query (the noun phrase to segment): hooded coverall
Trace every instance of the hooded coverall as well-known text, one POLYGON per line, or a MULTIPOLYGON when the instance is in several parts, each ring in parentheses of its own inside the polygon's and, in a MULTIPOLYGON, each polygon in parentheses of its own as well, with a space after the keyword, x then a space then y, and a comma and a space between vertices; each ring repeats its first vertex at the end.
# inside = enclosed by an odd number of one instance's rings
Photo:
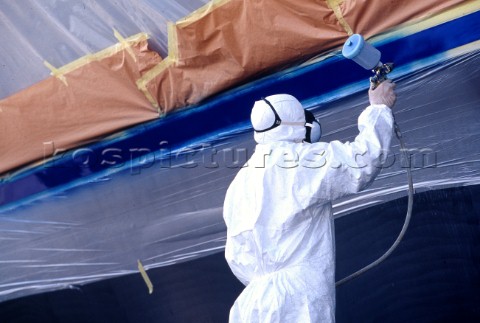
MULTIPOLYGON (((239 172, 228 189, 224 204, 224 219, 227 226, 226 259, 232 271, 246 287, 230 310, 230 323, 237 322, 253 323, 258 322, 314 323, 335 321, 335 245, 332 200, 361 191, 373 181, 386 159, 393 132, 393 117, 390 108, 384 105, 371 105, 362 112, 358 120, 359 133, 353 142, 333 142, 302 143, 306 128, 293 125, 282 125, 262 133, 254 133, 257 144, 254 154, 239 172)), ((289 95, 276 95, 268 98, 282 120, 291 123, 305 121, 303 108, 296 98, 289 95)), ((273 119, 273 115, 262 101, 257 101, 252 111, 252 123, 255 129, 262 127, 267 128, 273 119)))

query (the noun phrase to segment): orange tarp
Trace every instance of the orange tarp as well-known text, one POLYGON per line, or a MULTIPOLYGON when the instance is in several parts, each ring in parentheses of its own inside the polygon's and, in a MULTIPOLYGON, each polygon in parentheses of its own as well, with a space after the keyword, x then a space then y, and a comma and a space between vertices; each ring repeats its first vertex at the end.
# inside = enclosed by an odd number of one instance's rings
POLYGON ((63 75, 62 80, 52 77, 38 83, 27 89, 0 101, 0 173, 33 161, 37 161, 54 154, 55 149, 67 149, 87 143, 99 137, 134 124, 157 118, 158 112, 137 88, 135 82, 147 70, 161 61, 160 57, 147 49, 147 41, 143 40, 133 45, 130 52, 125 49, 103 59, 92 61, 63 75))
MULTIPOLYGON (((0 174, 7 171, 52 155, 55 149, 67 149, 81 145, 123 128, 152 119, 176 109, 196 103, 213 94, 295 61, 299 61, 341 45, 352 32, 372 36, 404 22, 429 16, 468 0, 348 0, 215 0, 206 7, 172 26, 169 39, 169 55, 163 62, 157 54, 148 50, 146 40, 140 40, 110 54, 94 58, 65 71, 53 71, 54 76, 12 96, 0 101, 0 174)), ((125 45, 124 39, 120 45, 125 45)))
POLYGON ((425 17, 466 1, 462 0, 445 0, 440 2, 433 0, 336 0, 328 1, 296 0, 232 0, 220 1, 221 5, 203 14, 200 19, 192 18, 177 23, 174 30, 175 36, 168 40, 177 44, 170 56, 171 64, 162 69, 148 81, 147 89, 155 97, 162 111, 168 112, 177 108, 196 103, 208 96, 268 70, 296 60, 301 60, 342 44, 348 36, 346 25, 355 33, 360 33, 368 37, 415 18, 425 17))

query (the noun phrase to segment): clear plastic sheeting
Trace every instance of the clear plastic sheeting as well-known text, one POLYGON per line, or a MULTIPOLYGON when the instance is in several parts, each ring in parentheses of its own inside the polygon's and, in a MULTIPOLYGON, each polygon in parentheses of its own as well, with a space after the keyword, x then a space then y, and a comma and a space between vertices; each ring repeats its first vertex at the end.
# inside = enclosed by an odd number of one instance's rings
POLYGON ((82 0, 78 1, 62 0, 24 0, 20 1, 1 1, 0 6, 0 42, 2 46, 0 53, 0 98, 4 98, 49 76, 50 70, 44 66, 44 60, 56 67, 60 67, 88 54, 97 52, 118 42, 114 36, 113 29, 117 30, 126 37, 143 32, 152 35, 151 42, 152 48, 158 51, 163 57, 167 55, 168 40, 167 35, 167 22, 174 22, 206 4, 209 0, 166 0, 162 1, 152 0, 122 0, 110 1, 82 0))
MULTIPOLYGON (((356 74, 360 67, 337 56, 330 56, 324 60, 283 72, 223 94, 197 107, 121 132, 94 144, 81 147, 0 179, 0 301, 61 288, 83 289, 82 284, 132 273, 138 273, 138 259, 147 269, 179 263, 221 251, 225 244, 225 227, 222 217, 222 206, 227 186, 255 148, 252 130, 245 127, 252 101, 268 94, 291 92, 321 119, 325 140, 351 141, 357 133, 356 122, 358 115, 367 105, 367 75, 356 74)), ((398 66, 391 75, 397 82, 399 95, 395 113, 411 156, 411 160, 402 160, 398 144, 394 144, 385 168, 370 189, 348 199, 335 201, 336 217, 347 219, 354 211, 407 195, 406 167, 412 168, 415 187, 417 191, 480 184, 480 96, 480 50, 477 6, 474 10, 463 16, 461 10, 443 20, 434 20, 432 28, 415 26, 392 35, 387 35, 377 44, 388 59, 392 57, 398 66)), ((158 1, 144 2, 75 2, 76 14, 62 10, 69 2, 54 1, 28 5, 24 3, 1 4, 2 24, 8 31, 0 34, 10 52, 5 59, 21 67, 25 84, 34 82, 35 71, 48 75, 44 60, 57 67, 85 54, 118 42, 112 28, 125 37, 135 34, 156 19, 144 20, 142 11, 129 10, 158 6, 148 16, 158 15, 163 4, 158 1), (80 11, 99 6, 95 13, 104 17, 80 28, 80 11), (21 19, 29 21, 23 26, 16 17, 33 13, 21 19), (86 37, 88 27, 95 35, 86 37), (25 39, 28 30, 33 33, 25 39)), ((108 128, 110 133, 126 127, 133 121, 143 122, 159 116, 148 97, 137 88, 139 78, 163 63, 155 53, 146 51, 146 40, 124 47, 106 60, 85 67, 84 72, 94 67, 121 76, 113 79, 129 84, 122 87, 93 73, 82 79, 86 87, 70 87, 83 70, 77 69, 65 76, 66 92, 92 88, 104 94, 107 87, 118 87, 122 95, 112 90, 111 100, 106 100, 112 110, 106 109, 104 104, 89 103, 90 113, 98 117, 97 108, 108 125, 114 118, 115 126, 108 128), (128 111, 136 107, 143 111, 141 120, 137 111, 120 115, 118 102, 128 111), (141 64, 132 64, 139 57, 145 57, 141 64)), ((65 128, 75 136, 81 135, 75 142, 86 145, 93 136, 83 136, 81 131, 94 130, 93 137, 101 137, 99 123, 64 114, 65 128)), ((11 100, 30 100, 23 113, 33 124, 50 129, 59 129, 41 120, 54 105, 39 104, 36 96, 21 97, 20 91, 11 100)), ((55 83, 49 92, 39 91, 57 104, 55 111, 66 112, 66 107, 48 93, 62 96, 81 117, 86 115, 71 98, 56 89, 65 85, 61 78, 49 77, 46 85, 55 83)), ((1 156, 8 159, 20 145, 14 144, 12 150, 0 149, 1 156)), ((20 84, 5 77, 1 80, 7 90, 20 84)), ((7 133, 30 143, 34 141, 12 129, 7 133)), ((12 106, 0 106, 0 113, 23 111, 12 106)), ((51 122, 58 122, 59 113, 52 113, 51 122)), ((16 125, 4 120, 3 130, 16 125)), ((33 134, 42 143, 49 139, 33 134)), ((0 144, 14 143, 4 137, 0 144)), ((82 92, 74 98, 87 99, 82 92)))
MULTIPOLYGON (((225 228, 222 216, 222 206, 226 190, 232 179, 255 147, 252 130, 238 130, 219 134, 212 140, 196 144, 176 154, 166 162, 159 161, 151 164, 146 160, 133 169, 93 180, 89 184, 37 199, 33 203, 25 204, 3 211, 0 217, 0 301, 60 288, 81 288, 82 284, 111 277, 137 272, 137 259, 141 260, 146 269, 173 264, 197 258, 222 250, 225 243, 225 228)), ((434 62, 407 73, 392 74, 398 85, 398 100, 394 112, 412 156, 411 165, 401 160, 398 143, 393 145, 390 160, 378 178, 368 190, 347 200, 335 201, 336 216, 349 216, 353 211, 406 195, 406 167, 412 167, 416 191, 467 185, 478 185, 480 181, 480 95, 480 53, 477 49, 468 53, 434 62)), ((356 120, 359 114, 367 105, 367 94, 365 90, 336 101, 318 100, 312 109, 322 122, 324 133, 323 140, 352 140, 357 133, 356 120)))
MULTIPOLYGON (((478 107, 480 103, 480 96, 478 90, 480 86, 480 51, 477 43, 475 50, 467 54, 450 58, 427 67, 421 68, 396 79, 398 97, 396 106, 393 110, 407 147, 408 160, 400 153, 400 143, 395 138, 392 142, 392 151, 384 168, 373 186, 353 198, 335 202, 336 217, 342 216, 374 204, 382 203, 406 195, 408 189, 406 168, 410 168, 412 172, 415 192, 419 192, 455 186, 480 185, 480 111, 478 107)), ((351 128, 348 119, 353 111, 335 109, 319 115, 324 121, 327 138, 340 136, 340 140, 347 140, 345 128, 351 128)), ((354 101, 341 102, 343 106, 356 105, 354 101)))

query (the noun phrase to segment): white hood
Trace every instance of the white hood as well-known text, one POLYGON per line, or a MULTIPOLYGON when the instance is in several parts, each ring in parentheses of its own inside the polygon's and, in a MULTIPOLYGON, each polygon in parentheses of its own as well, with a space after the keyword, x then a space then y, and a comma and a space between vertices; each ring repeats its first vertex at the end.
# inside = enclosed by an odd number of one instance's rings
MULTIPOLYGON (((300 102, 293 96, 286 94, 279 94, 266 97, 275 109, 282 121, 290 123, 293 122, 300 123, 297 125, 287 125, 283 124, 268 131, 259 133, 255 131, 254 138, 257 143, 262 144, 281 141, 296 142, 302 142, 306 133, 304 124, 305 122, 305 115, 304 110, 300 102)), ((255 101, 251 114, 251 120, 253 128, 259 130, 266 129, 272 126, 275 121, 275 116, 273 111, 264 100, 255 101)))

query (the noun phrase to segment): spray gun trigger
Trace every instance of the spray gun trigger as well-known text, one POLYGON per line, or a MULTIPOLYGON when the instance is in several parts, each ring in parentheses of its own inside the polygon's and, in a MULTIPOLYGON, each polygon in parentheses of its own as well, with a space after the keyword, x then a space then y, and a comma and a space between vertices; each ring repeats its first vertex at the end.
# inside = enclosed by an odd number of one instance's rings
POLYGON ((372 70, 372 71, 375 75, 374 76, 370 78, 371 86, 372 90, 375 90, 383 81, 387 80, 387 74, 388 74, 392 71, 394 67, 394 63, 388 63, 382 64, 380 63, 377 67, 372 70))

